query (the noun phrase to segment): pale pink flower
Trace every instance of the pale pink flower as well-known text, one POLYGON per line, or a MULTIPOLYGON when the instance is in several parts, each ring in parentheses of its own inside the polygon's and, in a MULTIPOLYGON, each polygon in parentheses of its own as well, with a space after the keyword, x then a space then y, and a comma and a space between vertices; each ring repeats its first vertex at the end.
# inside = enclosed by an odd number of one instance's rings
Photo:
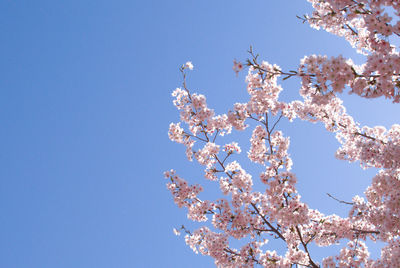
POLYGON ((235 59, 233 62, 233 69, 236 75, 238 75, 239 72, 243 70, 243 64, 241 62, 237 62, 235 59))
POLYGON ((194 67, 191 61, 189 61, 185 63, 184 68, 186 68, 190 70, 193 70, 193 66, 194 67))

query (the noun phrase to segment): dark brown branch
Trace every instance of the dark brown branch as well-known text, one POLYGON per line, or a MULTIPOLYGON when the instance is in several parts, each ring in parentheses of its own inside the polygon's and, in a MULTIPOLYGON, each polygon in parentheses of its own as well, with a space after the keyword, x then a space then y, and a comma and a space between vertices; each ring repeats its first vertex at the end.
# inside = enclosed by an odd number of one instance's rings
POLYGON ((348 202, 341 200, 338 199, 331 195, 332 194, 326 193, 329 197, 339 202, 340 203, 346 204, 349 205, 354 205, 354 202, 348 202))
POLYGON ((303 240, 300 229, 299 229, 297 225, 295 228, 300 239, 302 245, 308 256, 309 260, 310 263, 312 267, 316 268, 320 268, 319 267, 317 264, 316 265, 312 259, 307 247, 307 245, 303 240))

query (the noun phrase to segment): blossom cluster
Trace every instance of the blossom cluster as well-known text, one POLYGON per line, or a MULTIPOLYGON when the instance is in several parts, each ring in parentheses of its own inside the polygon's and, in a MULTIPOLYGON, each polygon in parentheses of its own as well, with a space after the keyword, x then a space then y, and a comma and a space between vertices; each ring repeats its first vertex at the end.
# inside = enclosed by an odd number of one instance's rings
MULTIPOLYGON (((173 171, 166 172, 165 176, 169 181, 167 185, 179 207, 187 207, 188 218, 194 221, 210 223, 192 232, 182 227, 186 233, 185 241, 196 253, 211 256, 218 267, 291 267, 295 265, 308 267, 400 267, 400 125, 395 124, 389 129, 379 126, 372 127, 362 126, 349 115, 338 95, 349 88, 349 92, 365 98, 385 97, 399 103, 400 55, 386 37, 400 34, 400 22, 392 23, 392 19, 385 10, 386 5, 400 13, 399 1, 369 0, 310 0, 315 10, 311 16, 304 16, 304 20, 314 27, 320 27, 349 41, 358 51, 366 54, 367 61, 358 67, 350 59, 312 55, 302 59, 296 71, 285 72, 279 67, 264 61, 259 63, 251 51, 246 80, 249 99, 247 103, 236 103, 232 109, 225 114, 216 115, 208 106, 204 95, 190 92, 186 85, 186 70, 193 70, 191 61, 181 67, 184 78, 183 86, 172 93, 174 104, 180 112, 181 123, 171 123, 168 134, 170 139, 185 146, 188 159, 195 160, 204 167, 205 178, 218 184, 222 197, 215 200, 200 200, 199 195, 203 188, 198 184, 190 185, 173 171), (372 167, 380 169, 365 192, 365 198, 355 196, 350 204, 348 216, 326 215, 304 203, 296 185, 298 178, 292 171, 292 161, 288 152, 290 141, 277 127, 280 120, 285 118, 291 122, 295 119, 322 123, 327 131, 334 133, 340 145, 335 155, 339 159, 351 162, 359 162, 362 168, 372 167), (241 152, 241 148, 237 142, 217 144, 217 140, 235 130, 242 131, 254 124, 247 155, 250 161, 261 166, 263 172, 253 177, 238 161, 231 159, 241 152), (283 88, 277 83, 296 76, 301 82, 299 94, 303 99, 290 102, 279 101, 279 95, 283 88), (331 246, 345 241, 348 243, 334 256, 329 256, 319 261, 315 260, 310 249, 310 245, 331 246), (367 239, 384 243, 380 258, 372 260, 366 243, 367 239), (277 252, 267 243, 270 237, 280 240, 286 247, 286 252, 277 252), (254 189, 255 180, 259 180, 264 187, 260 192, 254 189), (233 238, 242 242, 242 247, 234 248, 231 244, 233 238)), ((238 74, 245 66, 235 60, 233 69, 238 74)))
MULTIPOLYGON (((382 96, 393 99, 394 102, 400 102, 400 95, 398 82, 400 78, 400 56, 395 46, 390 43, 388 38, 391 36, 400 36, 400 21, 394 20, 389 14, 389 10, 392 9, 396 15, 400 13, 400 5, 398 1, 380 0, 328 0, 324 1, 316 0, 308 0, 313 6, 315 10, 311 16, 304 16, 304 21, 308 21, 312 27, 321 28, 336 35, 344 37, 348 42, 360 52, 367 55, 367 60, 365 64, 357 69, 352 63, 345 63, 339 59, 339 64, 343 67, 338 69, 341 73, 347 67, 352 67, 352 73, 345 72, 347 76, 341 79, 332 81, 338 90, 342 90, 341 84, 348 78, 349 85, 352 89, 352 92, 363 97, 374 98, 382 96)), ((333 61, 326 59, 319 59, 322 65, 329 66, 329 61, 333 61)))

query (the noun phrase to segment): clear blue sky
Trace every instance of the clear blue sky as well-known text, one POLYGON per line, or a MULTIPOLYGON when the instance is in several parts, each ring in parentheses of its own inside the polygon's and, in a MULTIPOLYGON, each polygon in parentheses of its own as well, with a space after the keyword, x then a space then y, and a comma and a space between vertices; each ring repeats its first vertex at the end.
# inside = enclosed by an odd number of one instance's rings
MULTIPOLYGON (((311 54, 343 55, 361 63, 363 58, 355 53, 345 41, 301 23, 295 16, 310 12, 310 5, 305 1, 282 0, 214 1, 177 0, 169 1, 101 1, 1 0, 0 8, 0 267, 10 268, 99 267, 209 267, 214 265, 210 258, 194 255, 184 242, 183 237, 174 237, 171 228, 187 222, 185 212, 174 205, 161 173, 172 167, 192 183, 202 181, 202 168, 185 160, 183 147, 167 140, 168 123, 178 121, 178 114, 172 104, 170 92, 181 84, 178 66, 190 59, 196 68, 189 76, 189 87, 207 96, 209 104, 220 113, 225 112, 236 102, 246 102, 244 73, 236 77, 232 70, 232 59, 244 60, 250 44, 265 59, 286 69, 295 68, 303 56, 311 54)), ((345 208, 326 196, 326 191, 346 200, 365 189, 375 171, 362 171, 356 163, 351 165, 334 159, 337 143, 333 135, 325 132, 322 126, 297 121, 293 124, 282 123, 284 134, 291 136, 291 149, 300 192, 307 202, 326 213, 346 214, 345 208)), ((399 121, 400 107, 385 100, 362 100, 344 95, 350 113, 363 124, 388 126, 399 121)), ((298 81, 285 82, 283 98, 297 99, 298 81)))

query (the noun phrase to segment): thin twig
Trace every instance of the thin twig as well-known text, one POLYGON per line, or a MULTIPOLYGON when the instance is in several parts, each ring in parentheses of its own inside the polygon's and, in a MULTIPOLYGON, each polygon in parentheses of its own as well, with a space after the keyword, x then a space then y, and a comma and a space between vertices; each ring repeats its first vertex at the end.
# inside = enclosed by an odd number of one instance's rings
POLYGON ((326 193, 329 197, 339 202, 340 203, 346 204, 349 205, 354 205, 354 202, 349 202, 341 200, 338 199, 331 195, 332 194, 326 193))

